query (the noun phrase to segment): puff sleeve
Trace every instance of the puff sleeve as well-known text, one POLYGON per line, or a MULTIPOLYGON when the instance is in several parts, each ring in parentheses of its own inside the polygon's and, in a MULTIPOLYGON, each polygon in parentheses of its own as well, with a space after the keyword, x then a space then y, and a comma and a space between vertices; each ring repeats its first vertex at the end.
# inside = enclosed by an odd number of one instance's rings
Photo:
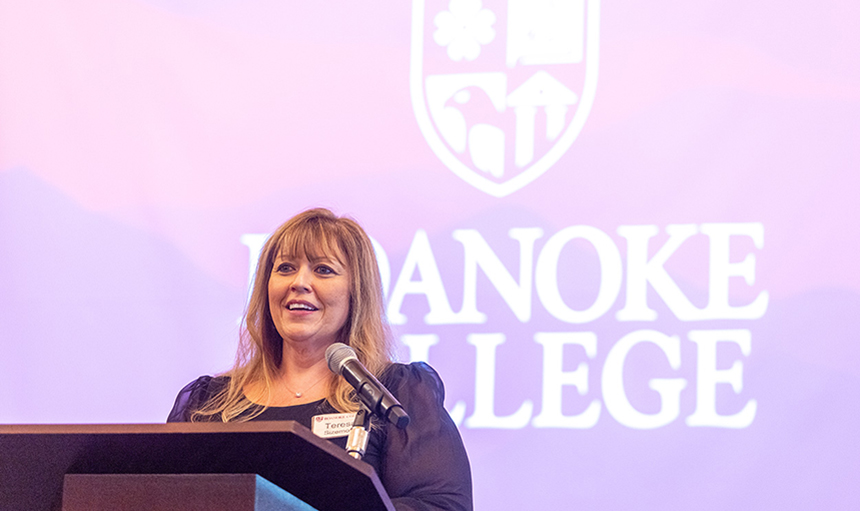
POLYGON ((402 404, 411 418, 409 425, 402 430, 390 425, 386 426, 378 469, 380 477, 396 509, 400 511, 461 510, 472 510, 472 491, 470 465, 459 431, 444 408, 444 386, 438 374, 427 364, 419 362, 406 365, 394 364, 382 376, 381 380, 402 404))
POLYGON ((190 422, 192 413, 201 407, 227 383, 227 379, 223 377, 201 376, 184 387, 178 394, 173 407, 168 416, 167 422, 190 422))

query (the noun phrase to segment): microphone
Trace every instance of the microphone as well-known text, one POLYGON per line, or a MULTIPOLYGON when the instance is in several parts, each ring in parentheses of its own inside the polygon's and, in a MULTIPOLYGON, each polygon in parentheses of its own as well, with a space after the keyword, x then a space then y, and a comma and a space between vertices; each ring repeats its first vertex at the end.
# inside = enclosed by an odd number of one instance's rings
POLYGON ((341 375, 355 390, 362 403, 373 413, 379 417, 390 422, 400 429, 405 428, 409 422, 409 416, 397 400, 378 380, 375 376, 368 371, 358 359, 354 349, 342 343, 334 343, 327 348, 325 355, 329 369, 336 374, 341 375))

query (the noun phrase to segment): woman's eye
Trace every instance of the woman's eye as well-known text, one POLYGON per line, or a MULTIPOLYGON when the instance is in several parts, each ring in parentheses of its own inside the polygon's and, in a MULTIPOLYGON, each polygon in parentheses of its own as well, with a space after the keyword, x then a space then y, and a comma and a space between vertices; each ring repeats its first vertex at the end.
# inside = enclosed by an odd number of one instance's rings
POLYGON ((281 273, 286 273, 292 270, 292 265, 286 263, 282 263, 277 267, 277 271, 281 273))
POLYGON ((318 267, 317 268, 317 272, 321 274, 326 275, 334 274, 335 272, 330 267, 326 266, 320 266, 318 267))

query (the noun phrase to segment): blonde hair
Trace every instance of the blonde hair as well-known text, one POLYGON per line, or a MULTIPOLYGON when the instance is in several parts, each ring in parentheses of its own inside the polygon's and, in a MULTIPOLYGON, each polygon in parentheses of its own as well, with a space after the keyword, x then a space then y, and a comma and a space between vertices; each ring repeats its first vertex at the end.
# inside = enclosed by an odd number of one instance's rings
MULTIPOLYGON (((352 218, 335 216, 329 209, 317 208, 300 213, 283 224, 268 238, 260 254, 252 291, 247 308, 234 367, 224 375, 229 377, 227 385, 192 414, 192 420, 211 420, 216 417, 224 422, 250 420, 266 408, 254 404, 245 397, 243 390, 248 383, 262 381, 267 389, 271 389, 282 360, 283 340, 276 329, 269 309, 268 284, 275 258, 281 253, 304 254, 309 260, 322 256, 335 259, 351 271, 349 310, 346 322, 339 333, 337 341, 352 346, 359 359, 372 373, 379 375, 392 361, 393 347, 385 316, 382 286, 376 258, 370 239, 361 227, 352 218)), ((342 378, 333 378, 330 386, 327 401, 340 412, 357 411, 358 405, 352 387, 342 378)))

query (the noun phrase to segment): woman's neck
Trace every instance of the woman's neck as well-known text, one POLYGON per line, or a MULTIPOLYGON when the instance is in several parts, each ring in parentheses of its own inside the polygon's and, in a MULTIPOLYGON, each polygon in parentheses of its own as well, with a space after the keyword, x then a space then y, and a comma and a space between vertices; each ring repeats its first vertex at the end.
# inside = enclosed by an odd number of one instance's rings
POLYGON ((284 354, 281 365, 271 384, 271 388, 267 390, 264 381, 255 381, 246 386, 244 391, 249 400, 255 403, 268 406, 288 406, 309 403, 328 397, 331 379, 335 376, 328 369, 323 350, 296 349, 285 345, 284 354))

